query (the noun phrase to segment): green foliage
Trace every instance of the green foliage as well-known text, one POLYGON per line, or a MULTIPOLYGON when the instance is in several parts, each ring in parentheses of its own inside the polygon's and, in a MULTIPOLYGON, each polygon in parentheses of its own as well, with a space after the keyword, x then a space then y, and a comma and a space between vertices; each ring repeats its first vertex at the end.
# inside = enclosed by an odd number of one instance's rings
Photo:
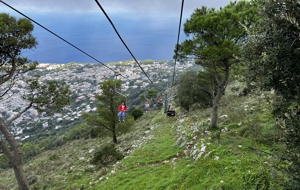
POLYGON ((143 111, 139 109, 136 109, 132 111, 131 114, 134 118, 134 120, 136 120, 141 117, 143 116, 143 111))
POLYGON ((146 100, 145 95, 143 92, 142 94, 141 94, 138 96, 141 101, 145 101, 146 100))
MULTIPOLYGON (((9 162, 6 156, 2 155, 1 157, 0 155, 0 168, 5 169, 9 168, 10 166, 9 162)), ((0 171, 1 173, 1 169, 0 171)))
POLYGON ((11 70, 9 69, 15 66, 16 67, 23 70, 20 71, 20 73, 35 69, 37 63, 29 64, 28 59, 20 56, 23 50, 35 48, 37 44, 36 39, 32 35, 32 33, 34 26, 28 19, 24 18, 17 19, 5 13, 0 13, 0 28, 1 43, 0 47, 1 51, 1 65, 0 69, 3 73, 5 71, 7 72, 11 70), (10 65, 14 63, 17 65, 10 65))
MULTIPOLYGON (((82 116, 87 122, 90 125, 94 127, 91 132, 91 137, 102 136, 107 134, 111 134, 114 143, 117 143, 117 133, 118 135, 117 121, 118 107, 121 102, 122 98, 116 91, 120 91, 121 87, 121 82, 120 80, 116 81, 110 80, 108 80, 103 82, 100 86, 101 90, 102 90, 102 94, 97 96, 97 99, 99 102, 97 106, 97 113, 93 114, 85 113, 82 116)), ((127 125, 132 125, 132 122, 127 122, 126 126, 127 125)))
POLYGON ((254 84, 263 89, 274 89, 277 96, 280 96, 273 103, 274 108, 273 113, 275 116, 285 120, 286 125, 284 127, 286 134, 285 138, 287 142, 287 151, 292 161, 287 173, 290 180, 287 184, 287 189, 300 189, 299 161, 299 156, 300 152, 298 140, 300 136, 297 132, 299 128, 298 124, 298 118, 293 116, 298 114, 293 111, 294 106, 300 105, 300 93, 299 85, 300 79, 299 75, 300 69, 299 63, 300 55, 299 49, 300 49, 299 37, 300 29, 299 25, 300 21, 300 5, 298 1, 291 0, 269 1, 264 1, 259 1, 261 20, 257 26, 249 29, 251 36, 248 40, 244 55, 247 61, 249 70, 249 81, 253 80, 252 84, 254 84))
POLYGON ((124 156, 116 149, 115 144, 110 144, 106 145, 94 153, 94 157, 93 158, 91 161, 92 164, 97 165, 100 167, 105 167, 114 163, 119 160, 123 159, 124 156))
POLYGON ((158 94, 158 91, 152 88, 153 89, 149 89, 148 92, 148 96, 147 97, 152 100, 156 98, 158 94))
POLYGON ((23 144, 22 148, 24 159, 27 159, 32 157, 36 155, 41 152, 39 146, 37 144, 33 143, 25 142, 27 143, 23 144))
POLYGON ((96 126, 92 128, 90 132, 90 137, 93 138, 104 136, 102 135, 107 133, 104 133, 107 131, 103 132, 104 130, 101 129, 101 127, 98 127, 96 126))
POLYGON ((285 116, 286 130, 286 142, 288 153, 291 159, 291 163, 292 163, 289 167, 287 171, 288 176, 290 180, 290 182, 286 184, 287 189, 299 189, 300 187, 300 173, 299 175, 300 167, 299 157, 300 153, 300 144, 299 146, 300 140, 300 110, 298 106, 293 109, 289 109, 285 116))
POLYGON ((59 159, 59 156, 56 154, 54 154, 50 156, 49 159, 51 161, 59 159))
POLYGON ((195 62, 201 66, 215 78, 210 83, 216 82, 217 83, 212 94, 213 96, 212 108, 213 108, 211 123, 211 128, 216 128, 217 126, 218 111, 217 110, 219 101, 224 94, 224 91, 230 75, 230 70, 233 65, 238 63, 237 57, 241 55, 241 44, 247 36, 244 26, 251 26, 254 21, 255 23, 256 15, 256 11, 257 7, 254 1, 240 1, 236 2, 232 2, 219 10, 212 8, 203 7, 195 10, 190 19, 188 19, 184 25, 184 31, 187 36, 193 36, 177 46, 175 50, 179 52, 180 58, 184 59, 188 57, 192 57, 196 60, 195 62))
POLYGON ((66 140, 73 140, 83 138, 88 138, 92 133, 93 127, 92 127, 86 123, 81 123, 83 124, 78 125, 69 131, 65 134, 66 140))
POLYGON ((198 63, 202 65, 206 69, 217 67, 223 68, 232 64, 229 61, 240 54, 239 41, 247 36, 243 24, 247 25, 251 25, 256 16, 256 7, 254 2, 241 1, 237 2, 231 2, 230 4, 219 10, 212 8, 203 7, 194 11, 194 12, 184 25, 184 30, 187 35, 193 35, 194 39, 185 40, 177 49, 183 52, 182 56, 193 55, 197 58, 198 63))
POLYGON ((184 74, 181 77, 178 84, 178 94, 177 98, 179 106, 180 106, 186 110, 189 111, 192 106, 196 103, 200 103, 203 108, 211 104, 212 98, 210 82, 209 83, 210 78, 206 78, 204 72, 199 72, 199 74, 196 73, 198 72, 193 71, 189 71, 184 74))
POLYGON ((239 128, 239 125, 236 123, 232 123, 227 126, 229 130, 230 129, 239 128))
POLYGON ((40 112, 44 112, 51 113, 60 112, 64 106, 70 104, 72 94, 70 90, 68 85, 64 82, 53 81, 47 81, 44 83, 40 84, 38 80, 40 76, 36 76, 33 78, 29 79, 26 81, 28 84, 30 92, 32 92, 31 94, 27 95, 28 96, 23 98, 30 100, 29 101, 33 103, 33 108, 37 109, 40 112))
POLYGON ((131 114, 127 114, 126 119, 126 121, 124 122, 119 122, 116 127, 116 130, 119 135, 127 133, 130 131, 131 131, 132 127, 133 126, 135 122, 134 118, 131 114))
MULTIPOLYGON (((70 103, 71 92, 65 82, 60 83, 56 81, 47 81, 43 82, 39 81, 39 76, 32 76, 27 73, 37 68, 38 62, 32 62, 22 55, 23 52, 30 50, 36 47, 37 43, 36 39, 32 36, 32 32, 35 26, 28 19, 24 18, 16 19, 16 18, 4 13, 0 13, 0 36, 1 40, 0 45, 0 79, 1 97, 5 97, 7 96, 6 100, 2 99, 0 101, 12 101, 13 97, 20 97, 26 101, 16 100, 13 101, 18 103, 16 110, 17 113, 10 116, 10 119, 4 118, 1 114, 0 134, 1 132, 1 150, 9 160, 12 166, 15 170, 16 178, 20 189, 29 189, 29 185, 26 179, 22 166, 22 157, 21 150, 16 139, 12 135, 9 128, 12 122, 17 119, 28 110, 32 108, 45 112, 61 111, 62 107, 70 103), (27 83, 25 86, 24 92, 19 96, 19 91, 13 90, 14 86, 19 79, 27 83), (13 95, 18 94, 18 96, 13 95)), ((28 158, 37 154, 42 150, 38 145, 28 144, 25 143, 23 147, 23 154, 25 151, 25 157, 28 158)), ((28 127, 33 131, 37 128, 32 127, 28 127)))
POLYGON ((271 182, 270 175, 270 171, 263 169, 265 168, 259 168, 261 169, 255 172, 256 173, 250 172, 246 173, 243 175, 243 179, 244 187, 249 189, 253 188, 254 185, 254 183, 256 188, 264 190, 262 189, 266 189, 265 190, 271 189, 271 182))
POLYGON ((300 80, 299 74, 300 68, 297 64, 300 56, 299 49, 300 45, 297 43, 298 35, 300 30, 299 25, 299 12, 298 10, 300 6, 297 1, 289 0, 285 1, 260 1, 260 13, 263 19, 257 27, 249 31, 253 33, 252 37, 248 40, 248 44, 245 49, 245 56, 248 62, 249 74, 250 79, 256 82, 261 87, 267 89, 275 89, 277 94, 281 95, 289 101, 293 101, 294 100, 299 101, 299 88, 298 84, 300 80), (272 71, 268 70, 273 67, 272 71))
MULTIPOLYGON (((39 177, 38 182, 33 186, 50 190, 67 189, 113 189, 198 189, 253 189, 257 186, 261 189, 284 189, 282 183, 286 181, 285 173, 281 172, 281 167, 286 167, 289 163, 285 161, 281 161, 278 157, 251 150, 248 146, 281 156, 285 150, 283 145, 270 135, 275 129, 275 119, 270 116, 271 106, 267 104, 267 99, 252 93, 246 96, 239 96, 228 91, 220 103, 220 114, 228 116, 220 118, 220 126, 225 126, 241 124, 239 128, 232 128, 228 131, 221 131, 219 143, 213 138, 218 135, 218 130, 210 130, 207 120, 212 109, 193 110, 185 114, 178 108, 176 118, 168 118, 160 112, 151 111, 144 115, 135 122, 134 129, 128 132, 118 134, 118 139, 120 143, 114 144, 116 149, 127 156, 115 164, 116 160, 106 166, 97 163, 101 168, 93 166, 90 161, 95 157, 95 153, 101 150, 108 144, 112 144, 110 138, 103 137, 95 139, 90 138, 68 141, 65 145, 39 155, 33 158, 24 168, 39 177), (192 155, 202 154, 200 150, 204 145, 206 149, 201 157, 197 161, 192 155), (248 134, 248 137, 239 134, 244 128, 248 134), (255 130, 256 124, 261 130, 255 130), (95 147, 101 146, 99 150, 95 147), (97 150, 91 153, 95 149, 97 150)), ((9 170, 0 174, 0 189, 14 189, 17 183, 13 181, 13 174, 9 170)), ((117 131, 126 127, 127 122, 117 124, 117 131)), ((100 154, 99 160, 108 154, 100 154)))

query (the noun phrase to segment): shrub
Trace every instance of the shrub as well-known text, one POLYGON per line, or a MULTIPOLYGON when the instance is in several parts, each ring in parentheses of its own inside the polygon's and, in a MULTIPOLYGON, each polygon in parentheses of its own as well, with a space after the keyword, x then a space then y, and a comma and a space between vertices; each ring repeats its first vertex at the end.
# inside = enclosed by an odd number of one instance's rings
POLYGON ((239 125, 236 123, 232 123, 228 125, 227 128, 230 129, 239 128, 239 125))
POLYGON ((249 135, 249 131, 248 126, 244 126, 242 127, 238 130, 238 132, 239 136, 244 137, 248 137, 249 135))
POLYGON ((59 159, 59 156, 56 154, 54 154, 49 157, 49 158, 51 161, 59 159))
POLYGON ((123 156, 121 152, 116 149, 115 145, 111 143, 111 144, 106 145, 99 150, 95 152, 93 159, 92 158, 91 163, 95 165, 99 165, 100 167, 107 166, 114 163, 119 160, 123 159, 124 156, 123 156))
POLYGON ((245 187, 248 187, 248 189, 252 189, 255 185, 257 189, 273 189, 272 187, 272 183, 270 177, 270 171, 265 168, 260 168, 258 171, 245 173, 243 176, 243 182, 245 187))
POLYGON ((134 120, 136 120, 142 116, 143 116, 143 111, 139 109, 136 109, 132 111, 131 114, 134 118, 134 120))

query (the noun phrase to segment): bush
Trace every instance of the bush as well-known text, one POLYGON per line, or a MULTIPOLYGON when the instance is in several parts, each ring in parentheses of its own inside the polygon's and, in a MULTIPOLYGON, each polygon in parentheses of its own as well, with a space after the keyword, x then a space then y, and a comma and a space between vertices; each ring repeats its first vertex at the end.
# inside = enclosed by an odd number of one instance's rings
POLYGON ((95 152, 93 159, 92 158, 91 163, 95 165, 99 165, 100 167, 107 166, 114 163, 119 160, 123 159, 124 156, 123 156, 121 152, 117 150, 114 144, 109 144, 107 145, 106 145, 99 150, 95 152))
POLYGON ((239 128, 239 125, 236 123, 232 123, 228 125, 227 128, 230 129, 239 128))
POLYGON ((133 110, 131 114, 134 118, 134 120, 136 120, 142 116, 143 116, 143 111, 139 109, 134 109, 136 110, 133 110))
POLYGON ((49 157, 49 158, 51 161, 59 159, 59 156, 56 154, 54 154, 49 157))
POLYGON ((93 131, 93 126, 89 126, 87 123, 83 123, 79 125, 78 125, 69 131, 65 133, 66 139, 66 140, 70 141, 71 140, 83 138, 87 138, 90 136, 94 137, 93 138, 97 137, 97 133, 96 136, 92 136, 94 134, 91 133, 95 131, 93 131))

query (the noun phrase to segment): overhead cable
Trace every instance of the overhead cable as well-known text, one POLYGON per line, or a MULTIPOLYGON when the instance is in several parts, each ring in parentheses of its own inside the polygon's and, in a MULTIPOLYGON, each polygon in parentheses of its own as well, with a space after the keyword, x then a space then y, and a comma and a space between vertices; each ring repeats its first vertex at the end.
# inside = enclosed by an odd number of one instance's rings
POLYGON ((184 4, 184 0, 182 0, 181 10, 180 17, 179 25, 178 34, 176 48, 175 56, 175 60, 173 74, 171 86, 172 88, 174 81, 176 67, 176 63, 178 55, 178 50, 179 42, 181 27, 182 17, 184 4))
POLYGON ((97 4, 104 14, 114 29, 120 39, 124 45, 135 61, 139 66, 150 82, 154 85, 154 84, 150 78, 148 76, 144 70, 138 62, 137 60, 126 44, 120 35, 113 23, 103 8, 98 1, 99 0, 95 0, 97 4))
MULTIPOLYGON (((79 48, 66 40, 61 37, 45 27, 32 19, 27 16, 21 12, 9 5, 1 0, 0 1, 1 2, 7 6, 20 14, 36 24, 49 32, 57 37, 70 45, 86 55, 96 61, 112 71, 115 72, 115 71, 100 61, 84 51, 79 48)), ((125 78, 125 77, 120 74, 118 75, 120 75, 125 78)))

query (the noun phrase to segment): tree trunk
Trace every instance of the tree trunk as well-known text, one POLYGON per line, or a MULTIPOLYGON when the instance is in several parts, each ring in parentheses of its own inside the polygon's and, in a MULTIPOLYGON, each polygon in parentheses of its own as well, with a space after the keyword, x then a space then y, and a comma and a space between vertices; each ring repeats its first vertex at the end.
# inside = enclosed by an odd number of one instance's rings
POLYGON ((21 163, 15 163, 17 164, 13 164, 13 167, 16 178, 18 182, 19 189, 22 190, 29 190, 30 188, 25 175, 23 170, 22 165, 21 163))
POLYGON ((220 99, 222 95, 222 90, 220 88, 222 87, 218 87, 217 93, 213 100, 212 112, 212 116, 211 121, 210 128, 215 128, 217 127, 218 113, 218 104, 220 99))
POLYGON ((112 129, 113 139, 113 141, 116 145, 117 142, 116 129, 115 125, 112 129))
POLYGON ((8 143, 9 143, 10 147, 8 147, 4 141, 0 138, 0 148, 11 163, 14 170, 14 171, 19 187, 20 190, 28 190, 30 189, 24 172, 22 166, 22 154, 20 149, 18 145, 18 143, 8 129, 8 126, 4 123, 3 119, 0 118, 0 130, 3 135, 8 143), (10 149, 11 147, 12 151, 10 149))
POLYGON ((215 128, 217 127, 218 113, 218 107, 219 101, 223 95, 225 90, 225 87, 227 83, 229 76, 229 66, 230 65, 226 64, 227 65, 224 70, 224 78, 223 76, 222 80, 217 80, 218 85, 217 90, 217 92, 215 96, 214 95, 212 110, 212 116, 211 121, 210 128, 215 128))

